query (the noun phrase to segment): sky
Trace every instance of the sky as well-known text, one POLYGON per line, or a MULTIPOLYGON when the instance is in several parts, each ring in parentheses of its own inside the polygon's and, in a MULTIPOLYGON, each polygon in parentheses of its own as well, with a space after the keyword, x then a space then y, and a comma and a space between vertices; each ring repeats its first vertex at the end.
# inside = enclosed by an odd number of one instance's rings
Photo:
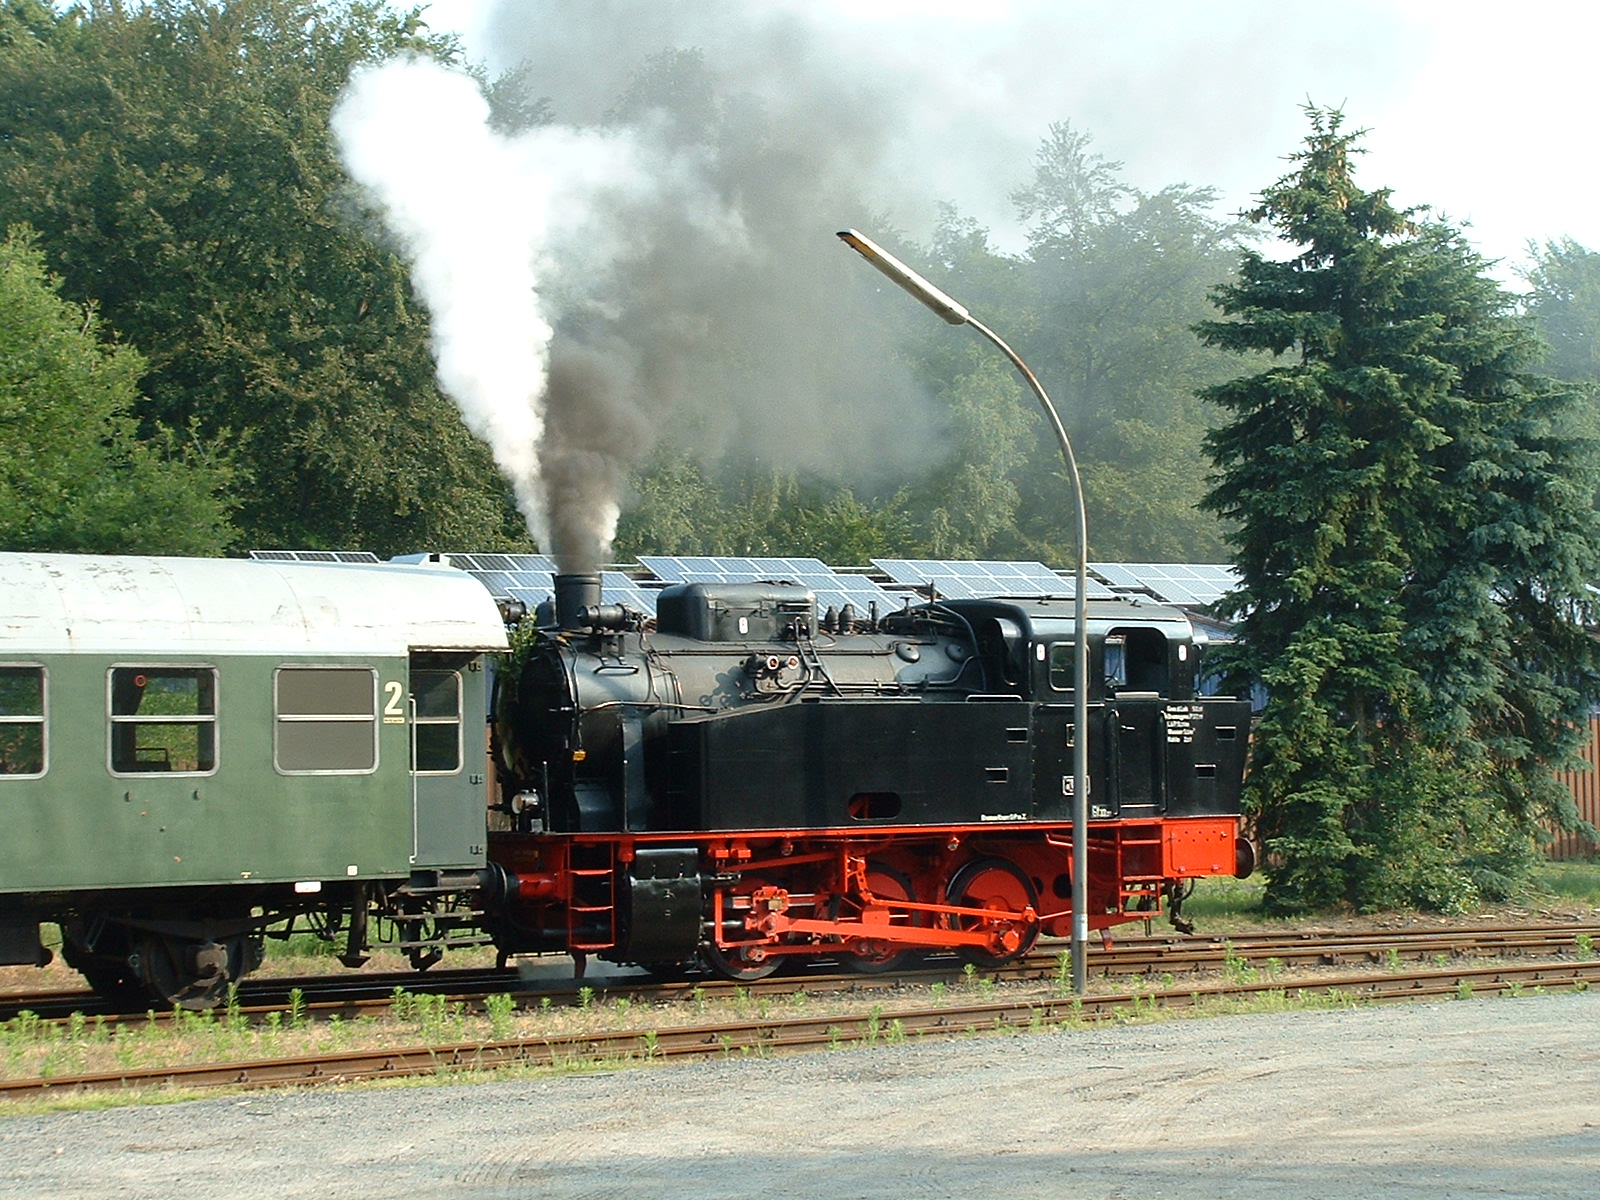
MULTIPOLYGON (((1282 174, 1307 129, 1301 107, 1308 101, 1344 110, 1348 127, 1368 130, 1358 179, 1366 187, 1390 187, 1401 205, 1429 205, 1459 225, 1513 286, 1529 242, 1567 236, 1600 248, 1599 174, 1592 132, 1600 95, 1593 83, 1593 48, 1600 43, 1600 4, 1556 0, 1486 3, 1475 0, 1143 0, 1138 4, 1087 0, 704 0, 700 3, 581 0, 587 12, 614 11, 612 35, 584 46, 596 79, 626 78, 644 52, 699 46, 761 84, 760 76, 792 69, 782 55, 767 57, 752 44, 781 17, 807 28, 809 68, 826 48, 825 74, 838 91, 893 89, 884 153, 874 160, 885 210, 911 235, 926 237, 940 201, 981 222, 1009 249, 1021 243, 1007 195, 1027 179, 1034 150, 1052 122, 1066 120, 1093 138, 1093 149, 1124 166, 1124 178, 1147 191, 1180 182, 1219 189, 1219 213, 1237 212, 1282 174)), ((432 0, 430 24, 459 33, 469 56, 495 74, 540 51, 538 5, 531 0, 432 0)), ((555 96, 557 115, 603 99, 571 92, 555 96)))

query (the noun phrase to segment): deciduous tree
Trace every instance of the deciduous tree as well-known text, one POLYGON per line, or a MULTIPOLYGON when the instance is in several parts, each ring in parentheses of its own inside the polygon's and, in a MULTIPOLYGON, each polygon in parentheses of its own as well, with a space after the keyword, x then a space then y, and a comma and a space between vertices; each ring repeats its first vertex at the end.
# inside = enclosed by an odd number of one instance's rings
POLYGON ((328 113, 353 64, 401 52, 452 55, 453 44, 428 34, 419 9, 397 12, 374 0, 91 0, 60 15, 31 0, 0 0, 0 222, 29 221, 67 299, 95 303, 106 324, 149 356, 136 412, 145 430, 196 427, 206 438, 225 434, 237 453, 238 522, 245 545, 361 546, 382 552, 506 541, 508 506, 492 463, 433 385, 426 312, 412 299, 404 264, 375 238, 332 151, 328 113))
POLYGON ((41 254, 27 233, 18 228, 0 244, 0 549, 17 550, 217 555, 233 536, 221 491, 230 477, 226 462, 197 444, 186 431, 160 430, 155 438, 139 440, 133 418, 144 361, 134 348, 104 341, 94 311, 62 300, 45 273, 41 254))

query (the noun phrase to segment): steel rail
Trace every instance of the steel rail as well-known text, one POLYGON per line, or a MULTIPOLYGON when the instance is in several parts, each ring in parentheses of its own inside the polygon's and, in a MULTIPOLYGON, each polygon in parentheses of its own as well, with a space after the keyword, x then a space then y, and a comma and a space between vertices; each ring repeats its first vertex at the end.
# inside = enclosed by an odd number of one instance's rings
MULTIPOLYGON (((814 994, 890 991, 906 984, 958 983, 967 978, 958 959, 947 955, 918 969, 880 975, 821 969, 740 983, 705 976, 674 983, 620 975, 595 979, 591 983, 532 989, 516 972, 461 969, 445 972, 394 972, 371 976, 337 975, 267 978, 248 981, 241 989, 237 1015, 254 1024, 289 1010, 292 990, 301 991, 298 1009, 311 1019, 379 1015, 390 1007, 396 987, 410 994, 433 994, 480 1011, 488 994, 510 993, 522 1008, 548 1004, 568 1007, 624 996, 643 1002, 717 998, 741 990, 750 995, 786 995, 802 989, 814 994)), ((1580 953, 1585 943, 1600 951, 1600 923, 1392 931, 1296 932, 1235 937, 1122 938, 1108 947, 1093 946, 1089 973, 1103 979, 1142 974, 1177 975, 1235 966, 1261 969, 1407 961, 1580 953)), ((106 1025, 153 1019, 150 1013, 117 1014, 90 991, 58 991, 0 996, 0 1022, 25 1010, 50 1022, 65 1023, 77 1012, 99 1015, 106 1025)), ((1056 979, 1060 974, 1065 938, 1058 944, 1046 943, 1018 962, 980 971, 982 978, 1011 982, 1056 979)), ((171 1012, 156 1011, 153 1020, 172 1020, 171 1012)))
POLYGON ((1330 998, 1341 1003, 1358 1004, 1489 995, 1564 988, 1584 990, 1600 981, 1600 961, 1466 967, 1386 975, 1368 973, 1297 981, 1250 981, 1060 998, 1035 998, 829 1016, 758 1020, 656 1030, 631 1030, 348 1052, 259 1061, 139 1069, 59 1077, 0 1081, 0 1098, 154 1087, 201 1091, 221 1087, 248 1089, 490 1071, 515 1067, 556 1068, 643 1062, 664 1058, 761 1055, 809 1049, 901 1041, 911 1037, 970 1035, 993 1031, 1037 1030, 1176 1008, 1206 1008, 1268 995, 1290 999, 1330 998))

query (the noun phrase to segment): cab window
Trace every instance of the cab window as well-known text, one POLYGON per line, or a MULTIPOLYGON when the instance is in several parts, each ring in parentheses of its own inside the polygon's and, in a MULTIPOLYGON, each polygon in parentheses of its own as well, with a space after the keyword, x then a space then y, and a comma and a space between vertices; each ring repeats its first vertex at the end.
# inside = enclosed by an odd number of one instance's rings
POLYGON ((1074 686, 1075 654, 1075 642, 1068 641, 1052 643, 1049 648, 1048 669, 1048 680, 1051 690, 1059 692, 1071 692, 1074 686))

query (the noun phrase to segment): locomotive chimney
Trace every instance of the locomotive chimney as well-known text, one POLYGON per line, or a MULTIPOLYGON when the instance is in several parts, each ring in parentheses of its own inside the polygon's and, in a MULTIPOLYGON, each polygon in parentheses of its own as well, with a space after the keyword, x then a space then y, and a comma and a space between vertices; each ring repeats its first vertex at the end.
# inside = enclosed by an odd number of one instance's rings
POLYGON ((601 605, 601 576, 597 574, 582 574, 574 573, 554 575, 556 625, 563 629, 580 629, 587 626, 579 617, 583 609, 601 605))

